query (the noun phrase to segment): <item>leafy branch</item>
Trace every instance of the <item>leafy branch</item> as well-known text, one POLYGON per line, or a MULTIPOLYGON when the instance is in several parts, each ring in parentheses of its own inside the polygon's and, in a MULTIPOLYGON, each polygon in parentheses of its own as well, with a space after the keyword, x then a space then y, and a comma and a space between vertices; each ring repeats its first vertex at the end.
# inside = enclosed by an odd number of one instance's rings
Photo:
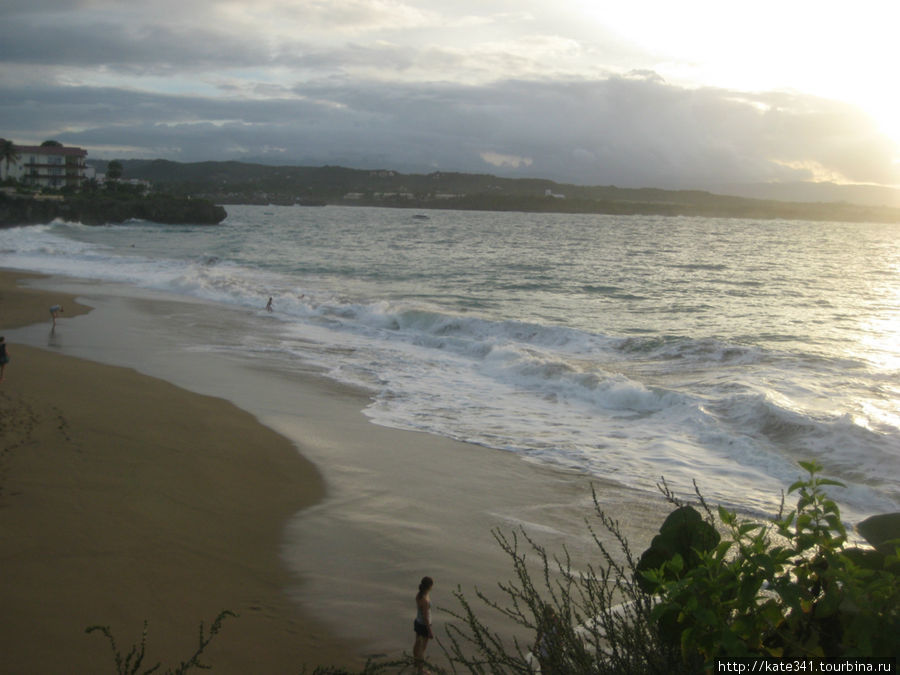
MULTIPOLYGON (((141 670, 145 657, 148 632, 148 623, 145 619, 140 641, 132 645, 128 652, 124 656, 120 650, 109 626, 94 625, 84 629, 87 634, 98 632, 107 638, 114 657, 117 675, 148 675, 158 672, 162 665, 160 661, 145 670, 141 670)), ((197 648, 191 656, 174 668, 168 668, 164 671, 165 675, 182 675, 193 668, 210 670, 211 666, 204 664, 200 659, 204 651, 221 629, 222 624, 227 617, 236 617, 236 614, 228 610, 222 610, 211 625, 207 633, 204 629, 204 623, 200 623, 197 648)))

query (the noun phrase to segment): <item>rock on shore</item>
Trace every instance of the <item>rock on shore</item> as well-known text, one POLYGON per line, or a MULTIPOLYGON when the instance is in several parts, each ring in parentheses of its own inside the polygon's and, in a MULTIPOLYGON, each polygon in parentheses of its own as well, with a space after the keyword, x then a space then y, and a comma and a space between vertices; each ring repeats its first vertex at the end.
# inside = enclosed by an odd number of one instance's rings
POLYGON ((0 195, 0 226, 6 227, 46 223, 58 218, 89 225, 116 224, 132 219, 138 219, 167 224, 190 224, 207 225, 220 223, 227 215, 224 208, 206 200, 157 195, 143 196, 74 195, 60 199, 41 199, 14 197, 0 195))

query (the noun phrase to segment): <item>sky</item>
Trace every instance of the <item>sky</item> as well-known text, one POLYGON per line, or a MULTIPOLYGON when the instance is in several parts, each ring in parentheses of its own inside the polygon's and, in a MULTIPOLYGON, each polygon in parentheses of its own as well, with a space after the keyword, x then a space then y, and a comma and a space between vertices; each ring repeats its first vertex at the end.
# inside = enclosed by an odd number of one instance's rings
POLYGON ((232 160, 320 166, 325 164, 409 172, 457 171, 543 178, 578 184, 701 189, 728 183, 813 181, 900 186, 900 90, 895 69, 900 60, 900 5, 893 0, 753 0, 620 0, 204 0, 4 0, 0 6, 0 136, 21 144, 37 144, 49 138, 88 149, 90 159, 164 158, 177 161, 232 160))

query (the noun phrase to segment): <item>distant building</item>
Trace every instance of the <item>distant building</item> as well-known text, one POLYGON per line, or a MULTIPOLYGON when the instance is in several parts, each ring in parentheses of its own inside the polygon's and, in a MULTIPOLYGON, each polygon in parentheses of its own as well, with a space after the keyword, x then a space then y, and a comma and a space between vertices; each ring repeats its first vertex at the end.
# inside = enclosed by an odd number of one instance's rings
POLYGON ((415 194, 408 192, 375 192, 372 196, 377 200, 398 200, 400 199, 411 200, 415 198, 415 194))
MULTIPOLYGON (((99 185, 105 185, 114 182, 120 185, 129 185, 141 189, 146 193, 150 191, 153 186, 149 180, 132 178, 126 179, 119 178, 113 181, 107 177, 104 173, 97 174, 93 167, 87 167, 85 171, 85 180, 95 179, 99 185)), ((266 197, 269 195, 262 195, 266 197)))
POLYGON ((23 146, 15 145, 14 149, 18 156, 15 161, 10 161, 8 165, 5 160, 0 161, 0 180, 15 179, 26 185, 44 188, 78 187, 85 179, 87 151, 81 148, 60 146, 23 146))
POLYGON ((152 185, 150 181, 143 179, 130 178, 123 181, 119 181, 120 183, 124 183, 132 186, 136 188, 141 188, 145 195, 152 190, 152 185))
POLYGON ((555 193, 550 189, 546 189, 545 192, 545 196, 557 199, 564 199, 566 198, 564 194, 555 193))

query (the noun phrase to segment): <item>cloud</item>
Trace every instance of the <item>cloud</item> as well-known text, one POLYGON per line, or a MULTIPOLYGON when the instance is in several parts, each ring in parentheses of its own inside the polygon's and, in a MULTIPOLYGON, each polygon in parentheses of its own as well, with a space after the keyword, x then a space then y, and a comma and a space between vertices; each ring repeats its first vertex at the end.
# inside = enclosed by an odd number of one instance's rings
POLYGON ((24 22, 8 21, 0 34, 0 62, 9 64, 53 65, 70 69, 77 67, 94 67, 130 73, 167 73, 176 70, 200 70, 212 68, 251 67, 272 63, 272 58, 265 46, 204 28, 156 23, 129 25, 99 17, 91 22, 59 23, 42 21, 36 25, 24 22))
POLYGON ((515 169, 522 167, 529 167, 534 163, 531 158, 500 154, 492 151, 480 152, 481 159, 486 163, 492 166, 502 168, 507 167, 515 169))
POLYGON ((80 67, 81 83, 96 83, 97 72, 133 75, 170 75, 176 72, 206 74, 231 70, 255 70, 256 77, 281 77, 290 69, 295 77, 314 73, 315 78, 336 75, 379 80, 482 82, 511 77, 578 73, 587 68, 596 70, 600 57, 611 58, 611 49, 601 48, 594 41, 564 35, 576 22, 563 22, 564 10, 549 12, 539 3, 530 3, 543 14, 525 10, 510 12, 505 3, 446 3, 423 0, 261 0, 253 3, 230 0, 156 0, 146 3, 111 0, 38 0, 33 4, 16 0, 0 11, 0 64, 53 65, 70 73, 80 67))
POLYGON ((115 0, 8 0, 0 11, 0 135, 25 143, 52 138, 86 147, 92 156, 163 157, 185 161, 212 159, 274 159, 286 163, 324 163, 415 171, 494 171, 505 175, 545 177, 568 182, 633 186, 698 187, 721 183, 815 179, 828 176, 848 181, 900 184, 899 147, 875 131, 871 119, 850 105, 796 93, 751 92, 669 83, 660 78, 652 55, 595 22, 586 21, 578 3, 510 2, 465 0, 450 4, 436 0, 263 0, 158 0, 146 3, 115 0))
POLYGON ((305 26, 348 34, 385 30, 395 31, 409 29, 417 29, 433 25, 439 21, 439 15, 435 12, 420 8, 414 4, 392 0, 344 0, 337 2, 330 0, 300 0, 293 2, 233 3, 241 8, 241 21, 255 22, 260 16, 271 17, 270 25, 305 26))
POLYGON ((812 179, 822 175, 841 176, 847 181, 898 183, 898 168, 884 139, 866 129, 860 112, 847 105, 795 95, 749 95, 714 89, 684 89, 647 77, 561 82, 507 80, 486 85, 433 84, 429 85, 330 80, 298 84, 288 97, 258 99, 157 94, 114 88, 74 87, 0 88, 0 127, 9 138, 38 141, 50 136, 85 147, 130 149, 127 156, 166 157, 182 160, 264 158, 276 147, 280 162, 314 162, 415 171, 448 170, 483 171, 486 163, 506 175, 547 177, 570 183, 696 187, 715 183, 812 179))

